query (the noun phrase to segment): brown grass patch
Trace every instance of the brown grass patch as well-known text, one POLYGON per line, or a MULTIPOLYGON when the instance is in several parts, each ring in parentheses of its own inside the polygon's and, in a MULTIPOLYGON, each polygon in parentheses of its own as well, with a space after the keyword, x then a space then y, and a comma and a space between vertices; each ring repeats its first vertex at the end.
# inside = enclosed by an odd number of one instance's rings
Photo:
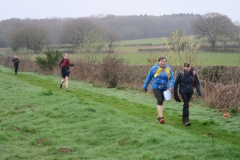
POLYGON ((43 139, 38 141, 37 140, 37 144, 47 143, 51 143, 52 141, 47 139, 43 139))
POLYGON ((15 130, 19 131, 21 129, 18 127, 11 126, 5 129, 8 130, 15 130))
POLYGON ((72 149, 66 148, 62 148, 62 147, 58 149, 58 151, 68 153, 74 151, 72 149))

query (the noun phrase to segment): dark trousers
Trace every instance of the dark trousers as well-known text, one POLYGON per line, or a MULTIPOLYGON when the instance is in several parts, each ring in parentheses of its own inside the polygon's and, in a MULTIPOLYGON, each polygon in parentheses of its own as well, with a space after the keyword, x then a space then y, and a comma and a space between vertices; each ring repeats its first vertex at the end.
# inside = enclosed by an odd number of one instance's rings
POLYGON ((183 105, 183 112, 182 110, 183 114, 182 117, 184 118, 182 119, 187 118, 188 121, 189 113, 189 102, 192 96, 192 94, 181 94, 181 96, 183 100, 184 104, 183 105))
POLYGON ((15 76, 17 73, 18 69, 18 65, 14 65, 15 71, 15 76))
POLYGON ((157 100, 157 104, 160 105, 162 105, 164 100, 164 98, 163 91, 159 89, 153 89, 154 94, 157 100))

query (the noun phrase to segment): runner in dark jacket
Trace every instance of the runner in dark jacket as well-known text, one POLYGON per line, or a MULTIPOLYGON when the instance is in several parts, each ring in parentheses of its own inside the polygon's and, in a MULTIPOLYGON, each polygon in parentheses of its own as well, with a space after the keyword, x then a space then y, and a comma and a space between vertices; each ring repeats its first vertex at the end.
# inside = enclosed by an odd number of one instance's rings
POLYGON ((59 64, 59 66, 61 70, 62 80, 60 84, 60 88, 62 88, 63 83, 65 82, 66 86, 66 90, 67 92, 69 91, 68 86, 68 80, 70 73, 70 67, 68 66, 74 66, 74 65, 70 63, 70 59, 68 59, 68 53, 64 53, 64 56, 61 60, 59 64))
POLYGON ((179 87, 179 93, 180 93, 184 103, 183 105, 182 118, 182 122, 187 126, 191 125, 191 123, 189 121, 189 102, 194 92, 194 87, 196 87, 197 92, 199 96, 202 96, 200 85, 198 78, 190 63, 189 62, 185 62, 187 63, 184 63, 184 70, 178 73, 178 75, 175 81, 174 88, 174 97, 177 102, 183 102, 179 99, 178 92, 178 85, 179 87))
POLYGON ((12 60, 13 64, 14 62, 15 75, 17 75, 18 67, 18 66, 20 62, 20 61, 17 57, 17 56, 16 54, 12 60))

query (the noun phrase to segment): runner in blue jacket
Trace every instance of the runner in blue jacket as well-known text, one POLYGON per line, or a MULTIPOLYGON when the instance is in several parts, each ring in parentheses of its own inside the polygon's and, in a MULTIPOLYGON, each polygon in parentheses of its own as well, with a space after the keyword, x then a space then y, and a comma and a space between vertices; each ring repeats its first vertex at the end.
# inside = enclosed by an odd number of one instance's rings
POLYGON ((153 66, 150 70, 145 80, 143 88, 145 92, 147 92, 150 81, 152 81, 152 89, 157 100, 157 105, 158 117, 156 121, 162 124, 164 123, 163 110, 163 106, 164 97, 163 92, 169 89, 171 91, 173 91, 174 83, 174 75, 172 69, 165 63, 167 62, 166 57, 160 57, 158 60, 158 64, 153 66))

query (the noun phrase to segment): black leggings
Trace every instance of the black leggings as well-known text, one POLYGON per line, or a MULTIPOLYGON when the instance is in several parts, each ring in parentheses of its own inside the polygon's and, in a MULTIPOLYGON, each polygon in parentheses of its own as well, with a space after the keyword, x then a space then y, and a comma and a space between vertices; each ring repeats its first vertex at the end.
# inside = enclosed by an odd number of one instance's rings
POLYGON ((182 110, 183 114, 182 117, 189 117, 189 102, 192 96, 192 94, 181 94, 181 96, 183 100, 184 104, 183 105, 183 112, 182 110))
POLYGON ((157 100, 157 104, 160 105, 162 105, 164 100, 164 98, 163 91, 159 89, 153 89, 154 94, 157 100))
POLYGON ((17 74, 18 69, 18 65, 14 65, 15 70, 15 74, 17 74))

